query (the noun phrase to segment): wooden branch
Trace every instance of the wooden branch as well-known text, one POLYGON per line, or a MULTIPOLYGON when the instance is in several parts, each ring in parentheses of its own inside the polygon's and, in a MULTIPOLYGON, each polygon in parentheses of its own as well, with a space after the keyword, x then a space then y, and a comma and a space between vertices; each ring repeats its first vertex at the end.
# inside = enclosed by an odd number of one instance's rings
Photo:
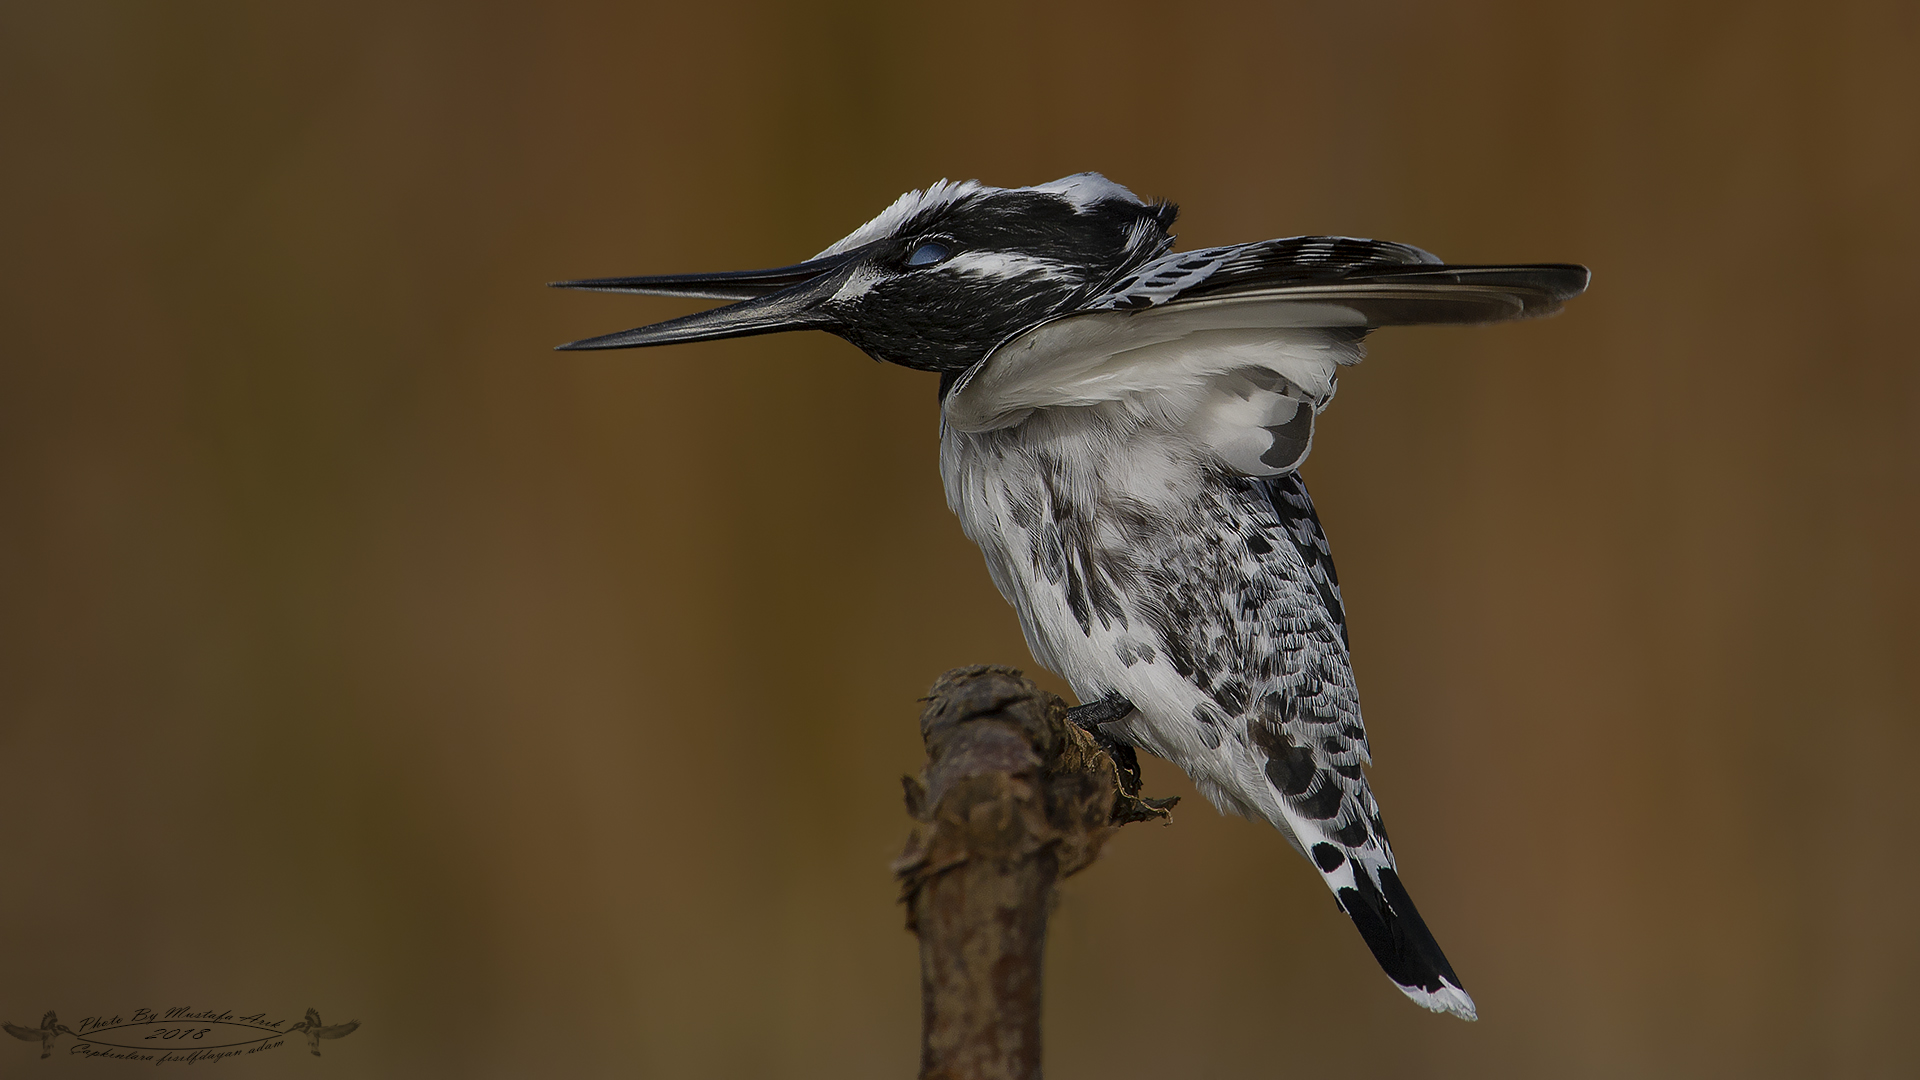
POLYGON ((916 822, 904 853, 893 865, 920 946, 923 1002, 922 1078, 929 1080, 1031 1080, 1041 1075, 1041 977, 1047 921, 1057 881, 1090 865, 1114 829, 1128 821, 1164 819, 1175 800, 1140 799, 1138 765, 1131 750, 1092 735, 1069 721, 1065 704, 1009 668, 978 666, 949 671, 932 687, 920 720, 929 758, 921 777, 905 777, 908 810, 916 822))

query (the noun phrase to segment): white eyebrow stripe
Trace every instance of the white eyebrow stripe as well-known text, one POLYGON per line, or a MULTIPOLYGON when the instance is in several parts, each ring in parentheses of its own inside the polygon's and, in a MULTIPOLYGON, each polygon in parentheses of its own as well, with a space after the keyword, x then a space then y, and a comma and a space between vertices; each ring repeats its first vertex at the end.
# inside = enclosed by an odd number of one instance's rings
POLYGON ((998 190, 986 187, 973 180, 956 183, 943 179, 922 191, 916 190, 905 193, 877 216, 814 257, 819 258, 841 253, 863 244, 889 236, 922 211, 954 203, 979 192, 998 190))
POLYGON ((1146 206, 1144 202, 1128 189, 1097 173, 1077 174, 1039 185, 1009 189, 986 186, 975 180, 956 182, 943 179, 925 189, 906 192, 877 216, 814 257, 819 258, 841 253, 869 242, 893 235, 918 214, 958 203, 976 195, 991 196, 1008 192, 1035 192, 1063 200, 1077 213, 1085 213, 1104 202, 1119 201, 1135 206, 1146 206))
POLYGON ((940 265, 941 270, 1003 279, 1031 275, 1057 279, 1072 277, 1071 269, 1062 264, 1045 258, 1017 253, 992 251, 969 251, 953 256, 940 265))

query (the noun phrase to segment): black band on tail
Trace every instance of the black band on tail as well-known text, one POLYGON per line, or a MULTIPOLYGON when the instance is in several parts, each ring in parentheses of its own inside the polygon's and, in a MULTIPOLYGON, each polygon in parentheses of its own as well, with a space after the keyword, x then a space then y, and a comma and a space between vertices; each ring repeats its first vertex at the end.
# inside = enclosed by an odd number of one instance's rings
POLYGON ((1438 993, 1446 985, 1465 990, 1392 868, 1379 868, 1380 888, 1376 888, 1366 871, 1356 864, 1353 876, 1357 887, 1337 890, 1342 909, 1350 916, 1385 973, 1398 985, 1438 993))

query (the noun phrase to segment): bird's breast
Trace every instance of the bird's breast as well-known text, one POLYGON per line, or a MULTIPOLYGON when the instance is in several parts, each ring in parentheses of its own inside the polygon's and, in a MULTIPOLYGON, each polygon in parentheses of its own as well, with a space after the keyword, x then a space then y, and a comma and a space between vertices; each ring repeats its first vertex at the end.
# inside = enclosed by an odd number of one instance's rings
POLYGON ((1142 595, 1155 590, 1156 546, 1187 528, 1186 520, 1198 513, 1207 473, 1206 455, 1175 433, 1159 429, 1116 404, 1037 411, 1017 425, 985 432, 967 432, 943 425, 941 462, 948 501, 967 535, 981 548, 995 584, 1017 612, 1034 657, 1069 680, 1083 696, 1100 691, 1111 648, 1103 639, 1124 632, 1142 595))

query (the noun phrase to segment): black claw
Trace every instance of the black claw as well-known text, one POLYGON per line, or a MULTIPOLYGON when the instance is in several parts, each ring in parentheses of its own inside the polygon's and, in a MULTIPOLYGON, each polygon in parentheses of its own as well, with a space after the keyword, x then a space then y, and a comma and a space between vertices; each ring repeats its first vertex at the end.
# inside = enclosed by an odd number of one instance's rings
POLYGON ((1129 797, 1138 797, 1142 783, 1142 774, 1134 747, 1116 741, 1104 733, 1096 730, 1092 733, 1095 740, 1114 762, 1121 791, 1129 797))
POLYGON ((1119 741, 1106 727, 1134 712, 1132 703, 1117 693, 1103 699, 1068 708, 1068 720, 1086 731, 1114 763, 1123 800, 1115 809, 1116 820, 1120 822, 1165 818, 1169 808, 1178 803, 1178 796, 1161 799, 1141 798, 1142 775, 1136 751, 1132 745, 1119 741))
POLYGON ((1106 729, 1107 725, 1125 717, 1133 711, 1132 703, 1117 693, 1097 701, 1086 703, 1068 708, 1068 720, 1088 732, 1099 746, 1115 763, 1123 793, 1133 797, 1139 793, 1141 774, 1137 757, 1132 746, 1120 741, 1106 729))

